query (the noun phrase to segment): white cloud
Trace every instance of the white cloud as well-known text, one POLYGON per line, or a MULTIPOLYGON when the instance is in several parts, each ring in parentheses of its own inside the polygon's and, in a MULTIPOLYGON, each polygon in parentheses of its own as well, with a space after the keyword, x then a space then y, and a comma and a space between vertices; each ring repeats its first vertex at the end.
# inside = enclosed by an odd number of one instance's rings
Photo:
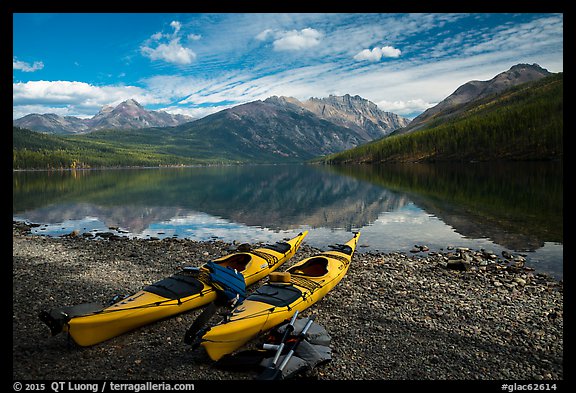
POLYGON ((280 38, 276 39, 273 44, 276 51, 286 51, 306 49, 313 47, 319 44, 323 33, 311 28, 306 28, 299 31, 295 30, 282 33, 280 38))
POLYGON ((13 83, 13 100, 15 105, 23 104, 40 100, 45 103, 58 104, 63 103, 78 102, 84 99, 95 99, 99 94, 98 88, 83 82, 57 81, 31 81, 23 83, 13 83))
POLYGON ((384 100, 376 103, 379 109, 383 110, 383 111, 395 113, 401 115, 408 115, 416 113, 420 113, 433 106, 438 103, 430 103, 418 98, 415 99, 404 100, 388 101, 384 100))
POLYGON ((177 21, 172 21, 170 24, 170 26, 174 28, 174 35, 177 35, 181 28, 181 23, 177 21))
POLYGON ((255 37, 257 40, 264 41, 274 34, 272 29, 266 29, 261 32, 255 37))
MULTIPOLYGON (((322 65, 303 67, 287 70, 268 75, 258 75, 249 71, 229 72, 220 74, 212 78, 200 78, 169 75, 151 77, 143 81, 151 93, 156 97, 162 97, 167 101, 174 101, 182 97, 178 104, 196 106, 201 105, 222 108, 231 104, 239 104, 256 100, 263 100, 274 95, 282 95, 305 99, 324 91, 334 83, 330 74, 334 66, 322 64, 322 65)), ((330 89, 326 94, 335 92, 330 89)))
MULTIPOLYGON (((158 32, 152 35, 140 48, 141 53, 152 60, 159 60, 179 65, 184 65, 191 64, 196 58, 196 54, 189 48, 183 46, 180 42, 179 33, 182 27, 181 23, 177 21, 173 21, 169 24, 174 30, 173 34, 171 35, 158 32), (164 40, 169 40, 166 42, 161 42, 164 40)), ((189 41, 197 40, 201 37, 193 34, 187 36, 189 41)))
POLYGON ((460 85, 471 80, 487 80, 510 67, 513 63, 504 62, 492 63, 494 57, 486 56, 482 58, 448 59, 428 64, 400 65, 389 63, 384 66, 356 69, 331 63, 289 69, 266 75, 259 75, 246 70, 241 72, 229 72, 209 78, 195 78, 179 76, 157 76, 144 80, 147 90, 156 97, 161 97, 167 102, 178 101, 181 108, 202 106, 202 111, 224 109, 230 106, 256 100, 263 100, 273 95, 294 97, 300 100, 305 100, 311 97, 326 97, 330 95, 357 94, 377 104, 381 110, 412 118, 438 103, 452 93, 460 85))
POLYGON ((413 14, 399 18, 390 16, 368 15, 360 23, 340 24, 334 22, 351 20, 351 15, 336 15, 323 22, 321 15, 241 14, 225 25, 208 23, 196 26, 195 35, 186 30, 190 23, 174 22, 142 43, 140 49, 145 56, 174 64, 190 64, 198 53, 204 64, 192 73, 171 75, 143 74, 134 86, 98 86, 62 81, 14 84, 14 113, 23 110, 24 105, 43 105, 47 108, 70 108, 69 114, 85 112, 93 114, 103 105, 133 97, 143 104, 161 104, 171 113, 207 113, 230 106, 277 95, 291 96, 301 100, 311 97, 325 97, 329 95, 357 94, 377 104, 383 110, 413 117, 445 98, 463 83, 472 80, 486 80, 520 62, 537 63, 553 72, 562 71, 563 65, 562 47, 563 37, 562 15, 554 15, 525 23, 471 29, 455 34, 446 29, 436 36, 428 35, 426 40, 414 39, 428 28, 435 28, 466 15, 439 15, 413 14), (288 63, 285 50, 315 50, 314 60, 295 55, 288 63), (392 46, 379 46, 356 53, 368 43, 395 43, 402 51, 392 46), (389 56, 399 56, 398 61, 378 62, 389 56), (292 30, 294 26, 314 26, 314 28, 292 30), (263 42, 269 44, 269 48, 254 48, 263 42), (242 62, 236 65, 234 55, 242 62))
POLYGON ((112 85, 106 86, 95 86, 84 82, 70 81, 31 81, 27 82, 13 83, 13 118, 21 117, 20 114, 33 107, 37 109, 34 113, 56 113, 82 117, 93 116, 103 105, 116 105, 129 98, 134 98, 143 105, 161 103, 159 99, 151 95, 143 89, 135 86, 112 85))
POLYGON ((56 114, 62 116, 74 116, 84 118, 88 117, 92 117, 96 112, 94 112, 90 115, 83 115, 75 109, 74 109, 69 106, 61 106, 39 105, 19 105, 13 107, 13 119, 17 119, 33 113, 43 114, 47 113, 56 114))
POLYGON ((44 65, 42 61, 36 61, 32 64, 22 61, 17 60, 16 57, 13 57, 13 69, 15 70, 19 70, 25 72, 33 72, 44 68, 44 65))
POLYGON ((179 42, 179 39, 175 39, 166 44, 163 43, 154 48, 146 46, 141 47, 141 53, 153 60, 161 60, 180 65, 184 65, 192 63, 196 59, 196 54, 191 49, 183 47, 179 42))
POLYGON ((171 114, 179 114, 186 115, 190 116, 195 119, 199 119, 230 107, 234 105, 227 105, 225 106, 215 106, 199 107, 191 108, 175 106, 171 106, 162 108, 158 108, 157 110, 167 112, 171 114))
POLYGON ((391 46, 386 46, 382 47, 376 47, 371 50, 365 49, 355 55, 353 59, 360 61, 368 61, 375 62, 380 61, 382 57, 398 58, 401 54, 401 50, 398 49, 391 46))
POLYGON ((312 28, 305 28, 300 30, 280 31, 276 31, 269 29, 264 30, 254 37, 258 40, 263 41, 268 40, 271 36, 273 39, 273 48, 277 51, 294 51, 311 48, 320 44, 320 39, 322 38, 323 34, 317 30, 312 28))
POLYGON ((382 56, 387 57, 391 57, 396 58, 400 56, 401 54, 401 50, 398 49, 390 46, 385 46, 381 48, 382 56))

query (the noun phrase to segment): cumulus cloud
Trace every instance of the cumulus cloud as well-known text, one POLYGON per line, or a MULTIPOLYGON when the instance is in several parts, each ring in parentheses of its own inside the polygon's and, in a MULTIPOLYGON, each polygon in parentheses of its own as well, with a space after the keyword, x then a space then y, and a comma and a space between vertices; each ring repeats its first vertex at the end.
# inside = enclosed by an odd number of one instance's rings
POLYGON ((300 30, 280 31, 275 31, 271 29, 267 29, 263 31, 256 36, 256 39, 263 41, 273 38, 273 48, 277 51, 294 51, 311 48, 319 44, 323 34, 317 30, 312 28, 305 28, 300 30))
POLYGON ((41 81, 13 83, 13 116, 17 116, 25 111, 32 105, 37 108, 46 108, 36 113, 64 113, 68 115, 78 116, 93 115, 104 105, 115 105, 132 97, 142 104, 155 104, 161 101, 141 88, 134 86, 119 85, 97 86, 83 82, 73 81, 41 81))
POLYGON ((15 70, 19 70, 25 72, 33 72, 44 68, 44 65, 42 61, 36 61, 32 64, 22 61, 17 60, 16 57, 13 57, 13 69, 15 70))
POLYGON ((274 49, 280 51, 300 50, 313 47, 319 44, 323 33, 311 28, 306 28, 299 31, 295 30, 282 33, 282 36, 274 41, 274 49))
MULTIPOLYGON (((179 33, 182 27, 181 23, 177 21, 172 21, 170 25, 174 30, 172 34, 166 34, 159 32, 152 35, 140 48, 141 53, 152 60, 159 60, 179 65, 191 64, 196 59, 196 55, 191 49, 184 46, 180 43, 180 38, 179 33)), ((200 36, 192 35, 188 35, 188 40, 195 40, 200 39, 200 36)))
POLYGON ((271 29, 265 29, 256 36, 256 39, 263 41, 267 40, 269 37, 274 35, 273 30, 271 29))
POLYGON ((177 21, 172 21, 170 24, 170 25, 174 30, 174 35, 177 35, 181 28, 181 23, 177 21))
POLYGON ((376 47, 371 50, 369 49, 365 49, 355 55, 353 59, 360 61, 368 61, 375 62, 380 61, 383 57, 398 58, 401 54, 401 50, 398 49, 391 46, 385 46, 383 47, 376 47))
POLYGON ((180 45, 179 38, 171 41, 167 44, 163 43, 154 48, 148 47, 141 47, 141 53, 153 60, 162 60, 171 63, 182 65, 190 64, 195 60, 196 54, 191 50, 180 45))

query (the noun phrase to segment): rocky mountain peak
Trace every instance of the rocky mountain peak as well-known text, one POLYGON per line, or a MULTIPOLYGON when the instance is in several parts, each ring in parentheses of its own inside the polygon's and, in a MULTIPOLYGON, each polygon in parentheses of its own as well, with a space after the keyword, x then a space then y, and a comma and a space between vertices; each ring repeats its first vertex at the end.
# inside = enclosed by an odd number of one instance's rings
POLYGON ((353 96, 346 94, 342 96, 331 95, 326 98, 311 98, 301 104, 305 108, 324 119, 346 127, 352 128, 365 133, 367 138, 374 139, 385 136, 397 129, 406 126, 410 121, 395 114, 383 111, 378 108, 376 104, 368 100, 357 95, 353 96))
POLYGON ((531 64, 523 63, 519 63, 519 64, 512 66, 509 70, 504 72, 504 73, 517 72, 525 72, 523 71, 534 72, 539 73, 545 75, 549 75, 550 73, 548 70, 542 67, 536 63, 531 64))
POLYGON ((450 95, 435 106, 428 109, 416 118, 405 128, 399 131, 399 133, 407 133, 422 128, 427 122, 440 116, 444 113, 449 113, 453 111, 461 105, 486 97, 490 95, 499 93, 509 88, 525 83, 537 80, 552 74, 537 64, 518 64, 513 66, 508 70, 498 74, 491 79, 486 81, 471 81, 464 84, 459 87, 450 95))
POLYGON ((497 75, 489 81, 485 82, 483 89, 479 94, 483 96, 501 91, 513 86, 539 79, 543 77, 551 75, 549 71, 541 67, 537 64, 518 64, 513 66, 508 70, 497 75))
POLYGON ((128 100, 124 101, 119 104, 109 113, 118 116, 142 116, 147 117, 150 112, 146 110, 143 106, 133 99, 128 100))
POLYGON ((301 102, 297 99, 293 97, 283 96, 272 96, 264 100, 264 102, 267 102, 281 105, 292 104, 301 106, 301 102))
POLYGON ((114 110, 139 110, 137 111, 144 110, 145 112, 145 108, 135 100, 133 99, 129 99, 122 102, 115 107, 114 110))
POLYGON ((372 107, 376 107, 376 105, 370 101, 358 95, 351 96, 350 94, 346 94, 342 96, 331 95, 330 94, 327 98, 321 99, 330 103, 334 105, 342 105, 350 107, 356 106, 357 107, 365 106, 372 107))
POLYGON ((142 107, 142 105, 135 100, 136 99, 131 98, 127 100, 126 100, 120 104, 120 105, 124 104, 130 106, 142 107))

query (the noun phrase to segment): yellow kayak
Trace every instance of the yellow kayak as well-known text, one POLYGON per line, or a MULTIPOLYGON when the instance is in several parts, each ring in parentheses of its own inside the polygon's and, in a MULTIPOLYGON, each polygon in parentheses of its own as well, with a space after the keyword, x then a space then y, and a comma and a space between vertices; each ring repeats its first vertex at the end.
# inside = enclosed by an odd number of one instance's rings
POLYGON ((353 238, 343 245, 338 246, 333 249, 302 260, 291 267, 284 273, 277 272, 270 275, 270 279, 268 283, 262 286, 233 309, 230 315, 222 322, 208 329, 199 340, 200 345, 204 347, 211 360, 218 360, 223 356, 231 353, 256 337, 291 318, 296 311, 301 312, 316 303, 338 284, 348 271, 360 234, 356 233, 353 238))
POLYGON ((92 303, 54 309, 40 313, 40 319, 49 326, 53 335, 66 331, 79 346, 91 346, 155 321, 200 307, 216 300, 219 286, 212 281, 207 267, 217 265, 221 268, 230 268, 237 275, 241 273, 240 279, 244 279, 243 285, 250 285, 265 277, 291 258, 299 248, 308 231, 304 231, 288 241, 264 246, 250 251, 234 253, 221 257, 199 267, 187 267, 171 276, 145 287, 141 290, 107 307, 92 303))

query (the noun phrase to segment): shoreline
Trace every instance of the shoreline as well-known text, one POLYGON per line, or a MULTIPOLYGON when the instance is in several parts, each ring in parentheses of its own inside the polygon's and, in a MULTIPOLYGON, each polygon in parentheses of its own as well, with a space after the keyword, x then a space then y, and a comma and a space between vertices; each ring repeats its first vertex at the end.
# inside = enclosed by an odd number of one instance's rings
MULTIPOLYGON (((332 360, 304 373, 305 380, 523 380, 563 381, 563 281, 525 269, 519 260, 500 263, 471 250, 415 256, 409 252, 377 253, 356 251, 348 275, 322 300, 304 312, 302 316, 316 315, 316 322, 325 327, 331 336, 332 360)), ((188 265, 198 266, 203 262, 231 252, 236 245, 216 240, 205 242, 168 238, 158 240, 115 238, 96 240, 70 236, 55 238, 33 235, 25 224, 13 222, 13 380, 101 380, 252 380, 256 372, 217 370, 201 348, 194 350, 183 342, 184 333, 202 310, 195 310, 146 326, 91 347, 78 347, 61 334, 51 338, 49 328, 38 319, 38 313, 45 309, 88 302, 107 303, 115 294, 129 294, 188 265)), ((297 254, 281 270, 319 251, 304 242, 297 254)))
MULTIPOLYGON (((502 246, 496 246, 496 251, 494 247, 470 246, 455 246, 453 242, 447 242, 445 246, 433 245, 429 247, 422 245, 414 245, 414 247, 404 248, 400 251, 396 249, 383 249, 372 247, 366 244, 359 244, 357 252, 383 254, 397 252, 405 252, 418 257, 432 256, 438 254, 448 257, 462 250, 466 250, 466 254, 478 260, 482 259, 488 263, 497 263, 501 265, 511 264, 517 262, 522 264, 524 270, 547 275, 556 280, 563 281, 563 270, 562 261, 560 261, 560 268, 548 260, 542 260, 528 251, 510 251, 502 246)), ((160 240, 168 238, 190 239, 186 236, 182 237, 177 234, 168 235, 162 231, 144 236, 132 233, 115 226, 97 229, 93 228, 89 230, 85 228, 81 230, 61 227, 43 232, 50 224, 36 223, 13 217, 13 225, 29 229, 30 234, 55 238, 64 237, 82 237, 95 240, 99 240, 111 238, 115 240, 137 239, 150 240, 160 240)), ((218 239, 225 242, 237 243, 236 239, 213 236, 207 238, 197 238, 192 240, 207 242, 218 239)), ((324 247, 324 243, 320 244, 316 241, 312 247, 324 247)), ((544 244, 543 248, 553 246, 544 244)), ((250 241, 244 238, 243 242, 250 241)))

